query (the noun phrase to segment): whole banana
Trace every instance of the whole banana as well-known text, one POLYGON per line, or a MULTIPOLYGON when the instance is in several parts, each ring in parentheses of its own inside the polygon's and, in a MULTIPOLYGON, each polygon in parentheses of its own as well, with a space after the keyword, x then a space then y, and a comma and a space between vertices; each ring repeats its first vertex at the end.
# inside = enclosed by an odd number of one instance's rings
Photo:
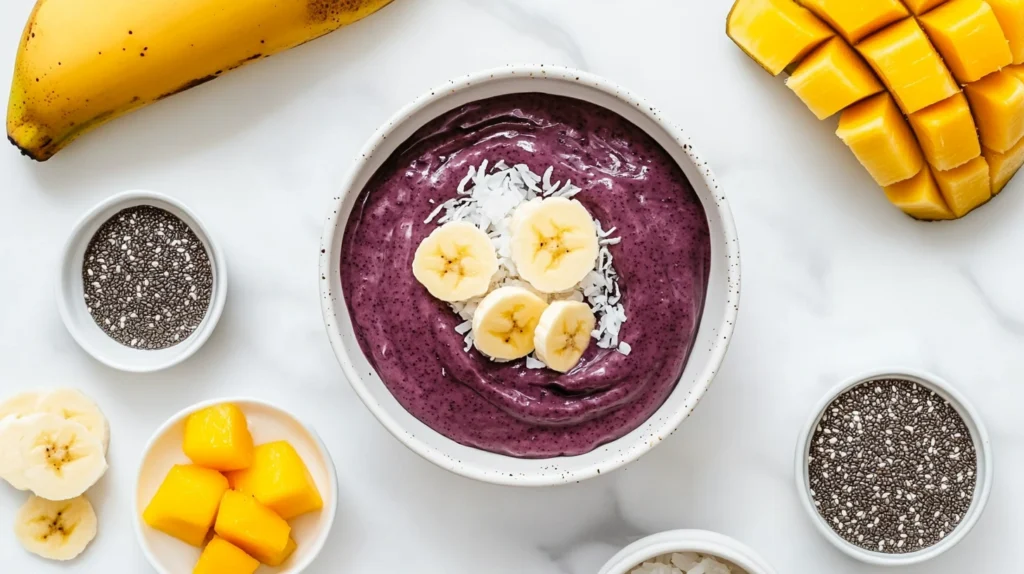
POLYGON ((232 69, 309 41, 367 16, 391 2, 383 0, 38 0, 25 29, 17 57, 7 118, 8 139, 26 155, 41 162, 48 159, 82 133, 137 108, 214 79, 232 69))

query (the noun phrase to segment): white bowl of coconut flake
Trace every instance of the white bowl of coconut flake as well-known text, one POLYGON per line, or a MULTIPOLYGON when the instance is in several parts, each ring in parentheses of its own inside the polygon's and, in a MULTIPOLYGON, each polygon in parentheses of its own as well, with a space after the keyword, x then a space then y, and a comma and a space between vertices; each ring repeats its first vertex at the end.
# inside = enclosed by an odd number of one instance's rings
POLYGON ((729 537, 712 532, 697 530, 676 530, 659 533, 642 539, 628 546, 617 554, 600 570, 599 574, 775 574, 775 570, 749 547, 729 537))

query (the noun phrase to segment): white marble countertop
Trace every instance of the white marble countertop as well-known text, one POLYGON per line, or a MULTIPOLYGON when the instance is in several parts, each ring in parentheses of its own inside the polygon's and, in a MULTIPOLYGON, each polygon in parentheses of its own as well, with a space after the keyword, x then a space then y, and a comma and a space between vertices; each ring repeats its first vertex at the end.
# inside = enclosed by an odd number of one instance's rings
MULTIPOLYGON (((340 515, 327 547, 309 573, 372 574, 413 571, 422 574, 593 574, 618 548, 643 535, 680 526, 716 530, 752 545, 784 574, 857 574, 875 571, 844 557, 819 536, 798 504, 792 476, 794 442, 814 403, 840 379, 880 365, 904 364, 946 377, 972 400, 988 424, 996 459, 996 476, 988 511, 961 545, 932 563, 903 570, 915 574, 1019 571, 1024 494, 1014 494, 1024 443, 1018 411, 1023 402, 1024 266, 1014 263, 1024 246, 1024 181, 1013 182, 994 202, 959 223, 917 224, 894 210, 834 134, 833 122, 818 122, 781 83, 765 74, 724 36, 724 22, 731 0, 398 0, 375 17, 117 120, 82 138, 46 164, 36 164, 0 146, 0 390, 3 394, 44 385, 78 385, 96 398, 112 420, 111 471, 93 491, 102 533, 80 560, 65 566, 35 560, 5 533, 24 495, 3 485, 0 494, 0 571, 16 574, 62 572, 150 572, 132 534, 131 494, 136 466, 147 437, 171 414, 199 400, 241 394, 274 401, 293 409, 319 430, 337 462, 341 485, 340 515), (317 251, 325 212, 351 159, 375 128, 408 100, 454 76, 513 62, 569 65, 604 75, 649 98, 688 132, 716 171, 732 202, 743 250, 743 303, 733 345, 711 391, 680 431, 638 462, 606 477, 567 487, 532 490, 482 485, 435 468, 405 448, 371 417, 345 381, 325 336, 317 296, 317 251), (73 223, 84 211, 110 194, 129 188, 157 189, 186 201, 213 229, 227 255, 232 282, 223 319, 207 346, 186 363, 163 373, 140 376, 112 371, 91 359, 70 338, 58 316, 53 293, 60 248, 73 223)), ((34 0, 0 2, 0 78, 10 78, 19 37, 34 0)))

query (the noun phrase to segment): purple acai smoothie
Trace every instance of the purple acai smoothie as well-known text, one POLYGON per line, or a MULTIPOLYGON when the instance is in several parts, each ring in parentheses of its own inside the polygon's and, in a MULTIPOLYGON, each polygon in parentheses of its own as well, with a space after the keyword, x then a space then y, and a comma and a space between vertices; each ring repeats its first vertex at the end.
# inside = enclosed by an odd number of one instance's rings
POLYGON ((632 431, 648 419, 675 388, 691 351, 705 300, 710 264, 709 230, 704 209, 684 173, 663 148, 639 128, 617 114, 587 102, 545 94, 518 94, 479 101, 460 107, 427 124, 404 142, 373 176, 360 195, 349 218, 342 245, 341 276, 344 296, 361 349, 394 397, 414 416, 440 433, 464 445, 518 457, 536 458, 583 454, 632 431), (547 369, 526 369, 525 360, 494 363, 474 349, 465 352, 463 337, 453 329, 462 321, 445 303, 432 297, 411 273, 416 246, 438 225, 423 222, 438 205, 452 197, 470 166, 479 166, 483 160, 526 164, 537 174, 554 165, 554 180, 569 179, 584 190, 575 196, 605 228, 615 227, 621 243, 611 246, 627 317, 619 336, 632 347, 628 355, 591 344, 580 363, 566 375, 547 369))

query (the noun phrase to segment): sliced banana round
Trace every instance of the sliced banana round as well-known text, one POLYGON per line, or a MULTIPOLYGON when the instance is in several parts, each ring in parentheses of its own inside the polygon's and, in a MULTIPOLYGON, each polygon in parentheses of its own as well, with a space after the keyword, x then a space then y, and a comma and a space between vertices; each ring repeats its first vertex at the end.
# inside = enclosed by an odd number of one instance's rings
POLYGON ((472 224, 464 222, 451 222, 437 228, 421 242, 415 253, 413 263, 413 275, 434 297, 447 302, 463 301, 485 294, 490 286, 492 277, 498 271, 498 261, 494 246, 487 234, 472 224))
POLYGON ((512 360, 528 356, 534 349, 534 332, 539 320, 547 305, 543 299, 529 290, 522 287, 509 286, 496 289, 487 295, 480 303, 473 317, 473 326, 474 346, 482 353, 497 360, 512 360))
POLYGON ((81 424, 50 413, 41 413, 6 421, 0 428, 0 461, 4 462, 1 476, 16 488, 30 490, 38 496, 50 500, 67 500, 81 495, 101 478, 108 468, 103 443, 81 424))
POLYGON ((104 448, 104 452, 108 448, 110 435, 109 423, 97 404, 80 391, 72 388, 54 390, 41 396, 35 407, 35 412, 55 414, 64 418, 81 424, 100 440, 104 448))
POLYGON ((511 257, 520 275, 540 291, 547 293, 556 293, 571 289, 593 269, 598 255, 599 247, 596 226, 590 214, 582 204, 575 200, 564 198, 546 198, 535 204, 533 200, 518 208, 527 210, 521 214, 517 211, 513 216, 511 247, 511 257))
POLYGON ((37 404, 44 394, 36 391, 27 391, 15 395, 1 402, 0 403, 0 421, 10 416, 16 417, 20 417, 35 413, 37 404))
POLYGON ((545 363, 549 368, 564 373, 569 371, 578 363, 591 341, 591 334, 596 324, 596 318, 590 307, 585 303, 568 300, 559 300, 551 303, 543 312, 537 325, 534 336, 535 353, 538 359, 545 363))
POLYGON ((94 539, 98 530, 97 518, 91 503, 84 495, 68 500, 55 502, 32 495, 18 512, 14 527, 16 538, 27 551, 47 559, 62 561, 70 560, 80 555, 94 539))

